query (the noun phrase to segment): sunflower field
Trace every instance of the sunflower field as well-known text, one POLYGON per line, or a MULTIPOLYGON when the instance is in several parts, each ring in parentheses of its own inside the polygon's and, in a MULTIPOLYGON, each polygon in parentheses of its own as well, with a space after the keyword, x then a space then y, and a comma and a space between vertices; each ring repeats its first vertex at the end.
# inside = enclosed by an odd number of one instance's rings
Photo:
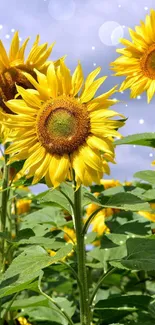
POLYGON ((149 104, 155 93, 155 11, 151 10, 150 14, 133 30, 129 29, 131 40, 122 39, 123 48, 117 50, 119 56, 110 66, 116 76, 124 77, 122 83, 97 96, 96 93, 107 77, 99 75, 101 68, 97 67, 85 77, 80 60, 72 74, 68 68, 65 55, 55 61, 49 60, 54 45, 42 44, 38 35, 26 57, 25 53, 29 38, 20 45, 18 31, 14 33, 8 52, 0 40, 0 196, 0 214, 1 218, 0 239, 0 325, 148 325, 155 324, 155 170, 143 170, 135 173, 132 180, 123 182, 113 178, 110 171, 110 164, 116 163, 115 147, 122 145, 137 145, 155 148, 155 133, 140 133, 122 137, 121 128, 125 128, 127 117, 119 112, 119 101, 112 95, 130 88, 132 99, 146 91, 149 104), (47 190, 35 195, 32 186, 37 184, 47 184, 47 190))

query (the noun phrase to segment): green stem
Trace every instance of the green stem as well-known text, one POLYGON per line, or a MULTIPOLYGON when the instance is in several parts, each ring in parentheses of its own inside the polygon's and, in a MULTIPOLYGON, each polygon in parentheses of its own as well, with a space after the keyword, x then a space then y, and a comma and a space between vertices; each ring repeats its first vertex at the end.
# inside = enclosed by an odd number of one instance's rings
POLYGON ((8 305, 4 313, 3 317, 1 321, 2 322, 1 325, 3 325, 5 322, 6 317, 10 309, 10 308, 15 300, 17 296, 19 293, 19 292, 15 294, 10 302, 9 304, 8 302, 8 305))
POLYGON ((41 286, 42 273, 39 277, 38 286, 40 293, 50 301, 58 308, 58 311, 66 320, 67 318, 68 324, 73 325, 74 325, 71 319, 61 306, 52 299, 54 298, 52 298, 46 294, 46 293, 42 291, 41 286))
POLYGON ((86 221, 84 227, 83 225, 83 229, 82 233, 85 235, 86 234, 90 224, 92 220, 96 215, 96 214, 102 210, 103 210, 103 207, 101 207, 99 208, 92 213, 86 221))
POLYGON ((90 298, 89 302, 90 306, 93 304, 93 301, 95 297, 97 292, 101 285, 104 279, 116 270, 116 268, 111 267, 106 274, 103 274, 97 283, 95 288, 90 298))
POLYGON ((75 226, 77 242, 77 253, 78 271, 78 275, 80 282, 82 286, 83 287, 79 288, 80 296, 80 324, 83 325, 90 325, 90 321, 91 315, 89 304, 89 297, 88 284, 87 277, 86 260, 86 256, 84 239, 84 235, 82 231, 83 227, 82 217, 81 206, 81 189, 80 187, 77 191, 76 188, 76 182, 74 181, 75 188, 74 191, 74 210, 75 226))
MULTIPOLYGON (((4 234, 6 230, 7 208, 8 194, 8 190, 5 190, 8 188, 9 180, 9 168, 7 165, 8 159, 8 155, 5 154, 4 157, 4 164, 3 173, 2 190, 2 199, 1 216, 1 230, 4 234)), ((4 266, 5 260, 5 238, 2 238, 1 242, 2 258, 2 270, 0 271, 4 272, 5 268, 5 264, 4 266)), ((5 145, 4 149, 8 148, 7 147, 7 145, 5 145)))
POLYGON ((77 281, 78 285, 81 291, 82 289, 82 285, 79 279, 78 275, 71 265, 64 261, 61 261, 61 263, 65 265, 70 269, 74 276, 77 281))

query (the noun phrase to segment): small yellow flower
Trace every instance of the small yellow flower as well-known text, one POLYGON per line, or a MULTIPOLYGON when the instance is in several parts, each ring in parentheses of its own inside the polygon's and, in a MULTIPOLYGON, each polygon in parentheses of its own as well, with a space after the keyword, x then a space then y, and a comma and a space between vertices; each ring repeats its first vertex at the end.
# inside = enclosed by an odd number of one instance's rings
MULTIPOLYGON (((148 219, 153 222, 155 222, 155 213, 151 213, 146 211, 139 211, 138 214, 142 216, 147 219, 148 219)), ((154 210, 155 206, 155 203, 150 203, 150 207, 154 210)))
POLYGON ((130 181, 126 181, 122 184, 125 186, 132 186, 132 182, 130 181))
POLYGON ((101 181, 101 183, 104 187, 104 189, 106 189, 111 188, 116 186, 120 186, 121 184, 118 180, 110 179, 101 179, 100 183, 101 181))
POLYGON ((21 325, 31 325, 33 324, 29 323, 25 317, 21 317, 17 318, 17 319, 20 324, 21 325))
POLYGON ((70 228, 65 226, 63 229, 64 233, 64 238, 66 242, 74 244, 72 243, 76 243, 76 234, 74 229, 70 228))
POLYGON ((32 201, 29 199, 26 198, 24 199, 17 200, 16 205, 17 211, 17 215, 20 215, 29 211, 30 209, 30 205, 32 201))
POLYGON ((21 172, 28 178, 33 177, 33 184, 37 183, 44 177, 48 185, 56 187, 62 182, 72 177, 72 170, 74 168, 77 187, 83 184, 87 186, 94 182, 99 184, 103 173, 109 174, 109 169, 108 162, 114 162, 114 154, 113 137, 120 136, 117 129, 124 125, 124 121, 110 119, 116 116, 124 117, 120 114, 108 108, 115 104, 118 100, 108 98, 116 91, 116 87, 96 98, 94 96, 96 92, 106 78, 105 76, 94 81, 101 69, 97 68, 88 75, 84 84, 82 68, 79 63, 72 76, 64 61, 60 59, 60 65, 56 70, 53 63, 50 64, 45 75, 35 70, 38 78, 37 82, 30 74, 24 73, 29 81, 35 88, 35 90, 25 90, 23 87, 17 86, 17 90, 22 99, 16 99, 10 100, 5 104, 17 115, 9 115, 6 119, 5 123, 11 130, 16 125, 17 134, 14 139, 14 143, 10 145, 6 152, 12 155, 10 162, 22 159, 26 160, 21 172))
POLYGON ((48 250, 49 255, 52 257, 54 257, 56 255, 56 251, 52 250, 48 250))
MULTIPOLYGON (((107 208, 103 209, 96 214, 91 223, 92 227, 92 230, 98 234, 98 236, 100 236, 104 234, 106 232, 110 232, 109 228, 107 227, 105 223, 105 219, 113 215, 114 211, 115 210, 110 208, 107 208)), ((99 207, 97 204, 91 203, 93 204, 89 204, 86 210, 86 214, 87 218, 83 221, 86 221, 91 214, 96 211, 99 207)))
POLYGON ((112 215, 112 209, 109 209, 109 211, 108 211, 109 215, 107 214, 106 216, 107 211, 105 210, 108 210, 108 209, 104 209, 100 211, 99 211, 94 218, 91 223, 92 227, 92 231, 96 232, 99 235, 97 236, 101 236, 105 233, 109 233, 110 231, 110 230, 105 223, 105 220, 107 217, 112 215))
POLYGON ((129 32, 132 40, 130 41, 126 39, 121 39, 121 43, 126 46, 125 48, 117 49, 117 53, 123 54, 111 63, 112 69, 117 73, 114 75, 121 76, 126 76, 126 78, 123 82, 120 88, 120 92, 130 87, 131 91, 131 98, 134 98, 141 94, 142 92, 147 91, 147 98, 149 103, 154 95, 155 91, 155 10, 152 9, 150 15, 146 16, 145 22, 141 21, 140 26, 136 26, 135 31, 129 28, 129 32))

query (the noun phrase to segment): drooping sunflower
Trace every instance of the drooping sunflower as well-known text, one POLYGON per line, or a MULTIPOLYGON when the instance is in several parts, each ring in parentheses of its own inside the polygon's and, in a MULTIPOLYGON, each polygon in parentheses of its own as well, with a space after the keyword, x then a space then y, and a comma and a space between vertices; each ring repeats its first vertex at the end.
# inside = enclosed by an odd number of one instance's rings
POLYGON ((147 95, 148 103, 150 102, 155 92, 155 11, 151 10, 151 14, 146 16, 145 22, 141 21, 140 26, 136 26, 135 31, 129 28, 129 31, 132 41, 125 39, 121 39, 121 43, 126 46, 125 48, 117 49, 118 54, 119 53, 123 55, 119 57, 112 63, 111 62, 112 70, 116 71, 115 76, 126 76, 126 78, 121 85, 120 91, 126 90, 127 88, 131 88, 131 98, 135 98, 138 95, 147 90, 147 95))
POLYGON ((122 115, 108 108, 115 104, 118 100, 108 98, 116 91, 116 87, 98 97, 93 99, 96 92, 106 78, 105 76, 93 81, 102 69, 98 68, 89 74, 85 82, 80 95, 78 96, 84 81, 82 68, 79 62, 72 76, 64 61, 60 59, 60 65, 56 69, 53 63, 49 65, 46 75, 36 70, 38 82, 30 75, 26 73, 26 77, 36 89, 25 89, 17 85, 17 90, 22 99, 15 99, 11 100, 6 103, 7 107, 18 115, 5 115, 5 123, 10 129, 16 127, 16 135, 13 142, 7 150, 7 154, 11 154, 10 162, 22 159, 26 160, 20 173, 24 175, 28 178, 34 176, 33 180, 33 184, 37 183, 44 175, 48 185, 58 186, 59 184, 67 179, 72 179, 72 170, 74 170, 76 181, 78 186, 82 183, 87 186, 94 182, 99 184, 104 172, 109 173, 108 161, 114 162, 114 153, 113 138, 121 136, 117 129, 124 125, 124 121, 110 119, 113 117, 122 115))
POLYGON ((4 102, 15 97, 16 93, 17 93, 15 84, 22 86, 25 88, 34 88, 24 75, 23 72, 27 71, 35 77, 35 73, 33 71, 34 68, 37 68, 37 70, 45 73, 50 62, 51 61, 46 62, 52 50, 54 43, 50 46, 46 43, 39 45, 39 35, 37 35, 36 39, 28 55, 26 61, 24 57, 26 47, 29 40, 28 37, 24 42, 20 48, 20 42, 18 32, 15 32, 11 43, 8 55, 3 44, 0 39, 0 107, 8 113, 12 113, 11 112, 4 102))

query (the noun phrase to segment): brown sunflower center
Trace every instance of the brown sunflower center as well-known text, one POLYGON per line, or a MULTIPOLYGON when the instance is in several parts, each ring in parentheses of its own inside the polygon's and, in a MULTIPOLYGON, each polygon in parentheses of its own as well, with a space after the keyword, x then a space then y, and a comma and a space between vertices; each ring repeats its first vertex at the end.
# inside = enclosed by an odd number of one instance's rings
POLYGON ((69 154, 73 152, 78 149, 78 147, 84 143, 89 133, 90 129, 90 122, 87 110, 85 105, 78 103, 75 99, 67 98, 59 98, 50 101, 44 104, 38 115, 37 120, 37 132, 38 138, 41 143, 46 149, 49 153, 61 155, 65 154, 69 154))
MULTIPOLYGON (((17 68, 13 67, 12 67, 0 74, 0 105, 6 113, 13 114, 13 112, 6 106, 4 102, 11 99, 15 99, 14 98, 17 92, 16 88, 16 84, 21 86, 26 89, 29 88, 33 88, 32 84, 29 82, 22 72, 22 71, 26 70, 24 66, 22 68, 22 66, 17 68)), ((33 71, 29 71, 33 76, 34 77, 35 77, 35 73, 33 71)))
POLYGON ((154 80, 155 78, 155 44, 152 44, 144 54, 142 57, 140 62, 141 68, 145 76, 147 76, 149 78, 154 80))

